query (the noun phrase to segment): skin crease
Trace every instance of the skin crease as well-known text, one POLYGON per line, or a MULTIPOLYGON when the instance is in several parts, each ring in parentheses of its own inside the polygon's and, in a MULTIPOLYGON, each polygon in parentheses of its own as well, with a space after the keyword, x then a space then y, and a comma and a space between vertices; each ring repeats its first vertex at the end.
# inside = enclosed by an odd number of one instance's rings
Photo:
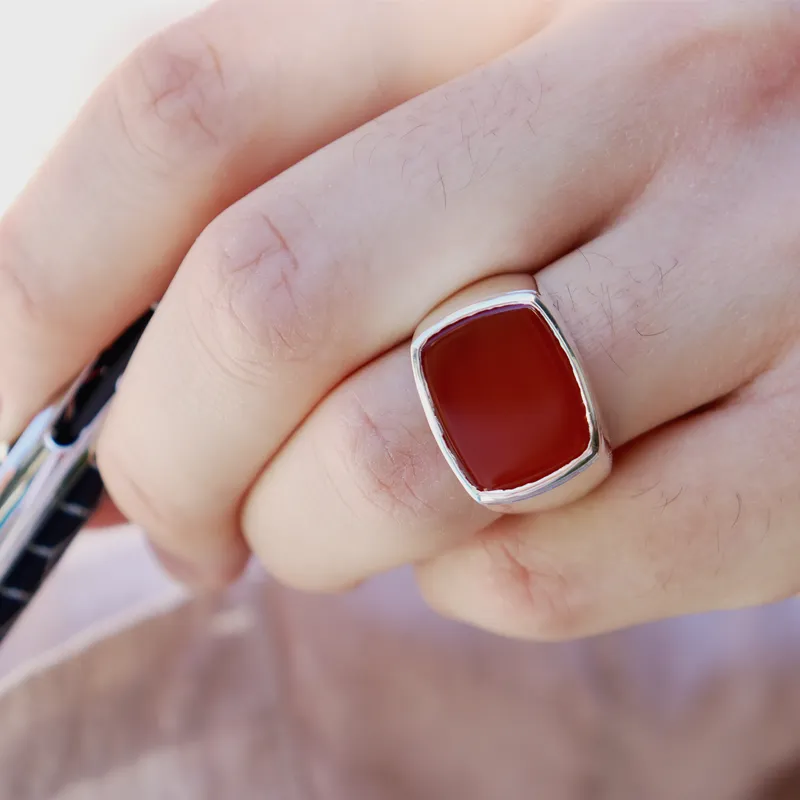
MULTIPOLYGON (((291 136, 291 114, 277 114, 263 140, 264 119, 246 116, 270 67, 238 63, 229 50, 256 7, 227 2, 173 32, 111 79, 0 226, 0 341, 30 341, 29 350, 0 351, 0 431, 16 432, 28 403, 40 404, 65 381, 48 352, 74 368, 128 320, 120 319, 170 286, 125 378, 99 445, 100 466, 117 506, 202 585, 233 580, 252 551, 282 582, 307 590, 337 591, 382 571, 413 562, 425 597, 440 612, 513 637, 569 639, 667 616, 770 602, 797 592, 800 433, 796 304, 800 242, 790 216, 800 197, 800 6, 789 2, 709 2, 568 4, 534 13, 525 4, 495 5, 485 15, 515 22, 496 26, 491 49, 469 36, 447 70, 434 69, 436 47, 419 54, 419 70, 380 63, 378 87, 354 96, 334 86, 349 114, 321 113, 302 148, 280 149, 291 136), (608 482, 582 500, 542 514, 495 516, 466 499, 436 450, 411 386, 406 343, 418 321, 448 296, 493 274, 531 270, 567 319, 604 412, 617 463, 608 482), (92 210, 114 201, 90 142, 128 148, 124 174, 147 176, 128 201, 135 210, 156 199, 167 226, 148 216, 107 213, 93 229, 92 210), (101 270, 122 242, 148 242, 114 279, 121 302, 73 329, 63 311, 77 295, 98 301, 110 278, 101 270), (89 177, 51 237, 58 259, 33 248, 45 216, 63 206, 79 166, 89 177), (255 142, 276 144, 273 161, 247 173, 255 142), (209 44, 210 19, 238 20, 220 41, 209 44), (88 235, 104 258, 82 268, 81 243, 88 235), (204 200, 185 205, 180 185, 204 200), (237 176, 222 191, 219 175, 237 176)), ((290 58, 279 65, 286 108, 308 106, 290 58)))

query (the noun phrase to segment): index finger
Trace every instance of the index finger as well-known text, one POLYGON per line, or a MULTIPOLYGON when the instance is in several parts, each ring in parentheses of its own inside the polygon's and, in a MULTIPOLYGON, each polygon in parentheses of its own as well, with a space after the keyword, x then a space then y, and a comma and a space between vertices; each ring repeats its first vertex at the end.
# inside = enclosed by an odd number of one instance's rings
POLYGON ((486 0, 465 5, 455 0, 329 3, 325 0, 223 0, 145 43, 99 88, 26 191, 0 222, 0 440, 13 437, 34 413, 94 355, 163 292, 193 240, 220 211, 303 156, 397 104, 505 50, 541 27, 552 4, 503 0, 503 10, 486 0), (453 36, 453 20, 458 20, 458 36, 453 36))

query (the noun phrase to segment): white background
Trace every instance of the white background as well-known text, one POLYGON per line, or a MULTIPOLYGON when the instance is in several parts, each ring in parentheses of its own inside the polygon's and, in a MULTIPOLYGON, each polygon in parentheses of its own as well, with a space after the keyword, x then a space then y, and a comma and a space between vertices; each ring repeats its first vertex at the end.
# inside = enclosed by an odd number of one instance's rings
POLYGON ((161 27, 208 4, 207 0, 0 0, 0 212, 19 191, 94 87, 138 42, 161 27))

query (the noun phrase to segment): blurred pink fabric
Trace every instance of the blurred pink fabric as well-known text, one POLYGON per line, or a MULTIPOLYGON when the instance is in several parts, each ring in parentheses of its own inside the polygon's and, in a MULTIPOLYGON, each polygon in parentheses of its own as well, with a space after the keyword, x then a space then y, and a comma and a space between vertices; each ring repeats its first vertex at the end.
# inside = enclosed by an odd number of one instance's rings
POLYGON ((764 609, 678 620, 575 643, 548 646, 504 640, 437 618, 422 605, 406 572, 387 576, 345 596, 306 596, 279 588, 256 569, 235 587, 216 597, 190 598, 161 575, 133 528, 83 536, 1 650, 0 797, 16 800, 162 799, 399 800, 586 800, 775 800, 800 797, 800 687, 796 679, 800 665, 800 604, 790 602, 764 609))

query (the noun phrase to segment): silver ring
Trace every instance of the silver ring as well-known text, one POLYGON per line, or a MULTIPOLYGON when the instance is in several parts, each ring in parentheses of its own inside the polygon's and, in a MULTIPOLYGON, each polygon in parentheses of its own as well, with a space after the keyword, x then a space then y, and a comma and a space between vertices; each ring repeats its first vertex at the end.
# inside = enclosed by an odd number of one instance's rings
POLYGON ((469 495, 481 505, 500 510, 534 510, 563 504, 584 495, 607 477, 611 467, 611 451, 603 432, 600 414, 579 355, 556 309, 542 295, 531 276, 505 276, 461 293, 428 316, 418 327, 411 344, 411 358, 417 390, 431 430, 447 462, 469 495))

